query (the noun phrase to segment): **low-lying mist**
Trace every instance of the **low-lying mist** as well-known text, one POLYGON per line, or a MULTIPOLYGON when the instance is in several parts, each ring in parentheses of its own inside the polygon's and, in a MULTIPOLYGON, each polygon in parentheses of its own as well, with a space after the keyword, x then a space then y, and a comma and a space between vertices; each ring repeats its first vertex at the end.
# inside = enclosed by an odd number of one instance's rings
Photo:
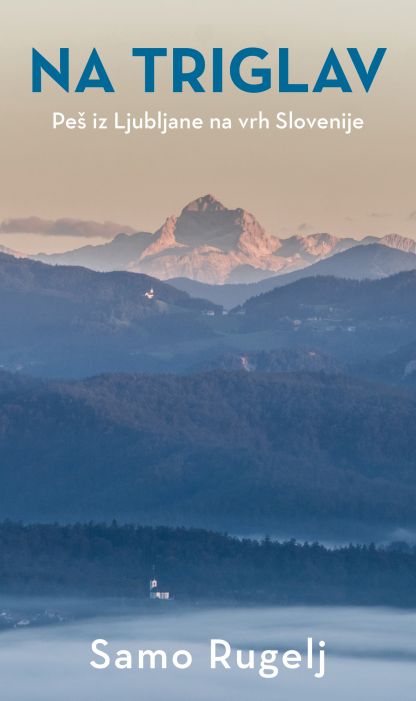
POLYGON ((338 701, 375 698, 379 701, 388 701, 399 696, 401 701, 414 701, 414 681, 416 613, 377 609, 329 608, 242 608, 193 611, 168 608, 161 614, 138 615, 134 609, 119 615, 89 619, 65 625, 29 630, 13 630, 0 635, 0 675, 2 688, 7 690, 7 701, 86 701, 91 699, 131 701, 142 698, 151 701, 167 698, 171 701, 222 701, 231 697, 244 701, 276 699, 338 701), (308 669, 290 670, 281 668, 276 678, 263 680, 256 669, 237 669, 231 660, 232 669, 210 670, 209 642, 212 637, 228 640, 234 649, 298 649, 304 652, 308 636, 326 641, 326 676, 316 680, 308 669), (104 670, 95 670, 89 665, 92 659, 91 644, 98 637, 109 641, 108 649, 110 656, 120 649, 129 649, 134 654, 139 649, 165 649, 169 656, 174 650, 186 649, 192 652, 193 664, 188 670, 178 670, 168 665, 168 669, 116 670, 113 666, 104 670))

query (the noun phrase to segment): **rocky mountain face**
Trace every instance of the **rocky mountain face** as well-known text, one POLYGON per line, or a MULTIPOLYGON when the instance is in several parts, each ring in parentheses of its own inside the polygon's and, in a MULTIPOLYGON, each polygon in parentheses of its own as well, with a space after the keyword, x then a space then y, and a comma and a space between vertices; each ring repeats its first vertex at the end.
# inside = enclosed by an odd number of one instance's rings
POLYGON ((40 253, 36 258, 47 263, 84 266, 99 271, 124 270, 148 274, 163 280, 181 277, 209 284, 240 283, 254 283, 272 276, 297 271, 331 256, 359 245, 376 243, 405 252, 416 253, 416 241, 393 234, 381 238, 368 237, 361 241, 351 238, 342 238, 326 233, 316 233, 304 236, 296 235, 283 239, 265 231, 254 215, 241 208, 229 209, 211 195, 205 195, 189 203, 178 216, 169 216, 164 223, 155 233, 143 232, 131 235, 120 234, 111 242, 98 246, 86 246, 65 253, 49 255, 40 253))
POLYGON ((277 255, 280 244, 278 239, 266 233, 254 216, 241 209, 229 210, 211 196, 206 196, 191 203, 183 209, 179 217, 169 217, 161 228, 155 235, 155 240, 141 255, 138 261, 131 266, 130 270, 146 272, 162 279, 170 278, 179 270, 181 275, 202 281, 217 283, 224 283, 233 271, 245 266, 255 269, 277 272, 291 264, 291 260, 277 255))
POLYGON ((410 253, 416 254, 416 241, 410 238, 403 237, 398 234, 390 234, 378 239, 375 237, 368 237, 364 239, 363 243, 380 243, 388 247, 410 253))
POLYGON ((85 266, 99 271, 122 270, 145 273, 158 278, 185 277, 213 284, 221 284, 227 282, 254 282, 274 274, 296 270, 353 245, 354 239, 342 240, 328 234, 314 234, 310 236, 294 236, 288 239, 281 239, 267 232, 252 214, 240 208, 228 209, 211 195, 206 195, 189 203, 178 216, 169 216, 159 230, 152 234, 145 232, 132 235, 119 234, 112 242, 99 246, 86 246, 66 253, 53 255, 39 254, 38 259, 48 263, 85 266))
POLYGON ((156 240, 143 250, 138 261, 131 264, 129 270, 146 273, 161 279, 184 277, 197 281, 213 284, 257 282, 271 276, 284 274, 302 270, 315 263, 358 246, 378 244, 407 253, 416 253, 416 241, 394 234, 382 237, 366 237, 362 242, 351 238, 341 238, 325 233, 317 233, 305 236, 295 235, 286 239, 281 239, 266 232, 253 215, 242 209, 229 210, 209 195, 193 202, 183 209, 180 217, 169 217, 159 231, 155 234, 156 240))

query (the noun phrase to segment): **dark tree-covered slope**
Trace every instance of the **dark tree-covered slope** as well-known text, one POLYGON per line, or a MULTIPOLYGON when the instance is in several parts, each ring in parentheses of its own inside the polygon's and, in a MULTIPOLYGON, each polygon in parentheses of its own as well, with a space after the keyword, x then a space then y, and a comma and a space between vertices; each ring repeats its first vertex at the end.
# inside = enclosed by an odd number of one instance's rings
POLYGON ((33 524, 25 525, 7 522, 0 525, 0 593, 56 595, 81 594, 97 597, 101 596, 134 597, 136 602, 148 598, 148 580, 155 573, 163 590, 169 590, 177 602, 211 602, 265 604, 337 604, 414 606, 416 602, 416 549, 397 544, 384 549, 371 546, 352 546, 329 550, 317 544, 297 544, 293 541, 281 543, 270 541, 240 540, 209 531, 190 529, 177 529, 93 524, 66 526, 33 524))
POLYGON ((188 376, 103 376, 75 383, 39 383, 3 374, 0 384, 0 516, 18 518, 133 518, 155 522, 202 523, 213 527, 275 528, 302 523, 327 524, 346 521, 395 527, 416 523, 416 399, 402 392, 338 376, 295 374, 287 375, 235 372, 217 372, 188 376))

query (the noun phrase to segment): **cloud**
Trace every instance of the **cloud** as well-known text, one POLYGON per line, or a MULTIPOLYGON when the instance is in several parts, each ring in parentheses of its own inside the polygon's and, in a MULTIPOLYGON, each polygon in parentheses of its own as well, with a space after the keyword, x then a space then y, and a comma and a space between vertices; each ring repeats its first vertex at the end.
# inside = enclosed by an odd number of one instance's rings
POLYGON ((71 236, 83 238, 88 238, 99 237, 107 239, 113 239, 117 234, 122 233, 132 234, 136 231, 128 226, 119 224, 109 221, 102 223, 98 222, 67 218, 62 218, 55 220, 49 220, 33 216, 25 218, 16 218, 4 220, 0 225, 0 234, 38 234, 52 236, 71 236))
POLYGON ((387 218, 391 216, 389 213, 378 212, 374 211, 376 212, 371 212, 369 216, 372 218, 387 218))
POLYGON ((416 210, 410 213, 408 218, 410 219, 408 220, 414 220, 412 221, 416 220, 416 210))
POLYGON ((304 223, 299 224, 297 228, 298 231, 306 232, 310 232, 314 230, 314 228, 311 224, 307 222, 302 222, 304 223))

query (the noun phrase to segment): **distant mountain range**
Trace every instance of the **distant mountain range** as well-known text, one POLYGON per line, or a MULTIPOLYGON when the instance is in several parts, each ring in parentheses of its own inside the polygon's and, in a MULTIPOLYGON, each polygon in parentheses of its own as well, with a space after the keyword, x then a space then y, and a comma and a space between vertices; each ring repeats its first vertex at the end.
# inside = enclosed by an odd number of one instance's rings
POLYGON ((319 524, 328 531, 330 524, 360 524, 398 528, 416 524, 416 477, 414 466, 416 447, 416 400, 401 391, 347 378, 314 374, 278 374, 215 372, 188 376, 145 376, 123 375, 102 376, 87 381, 66 383, 28 380, 0 373, 0 518, 56 520, 118 518, 125 520, 203 525, 211 528, 276 530, 288 526, 319 524))
POLYGON ((416 253, 416 241, 393 234, 382 238, 366 237, 362 242, 351 238, 341 238, 325 233, 317 233, 303 236, 297 235, 284 239, 266 232, 254 216, 241 208, 229 209, 211 195, 205 195, 186 205, 179 216, 169 216, 159 230, 154 233, 145 232, 129 235, 121 233, 111 242, 97 246, 88 245, 69 252, 56 254, 40 254, 34 258, 47 263, 84 266, 99 271, 124 270, 143 273, 165 280, 171 278, 183 277, 209 284, 240 283, 256 282, 273 275, 299 270, 328 257, 356 246, 377 243, 408 253, 416 253))
POLYGON ((0 245, 0 253, 11 255, 15 257, 20 258, 26 257, 25 254, 19 252, 2 245, 0 245))
POLYGON ((331 275, 336 277, 361 280, 366 279, 378 279, 402 272, 416 269, 416 256, 413 252, 388 247, 385 243, 370 243, 366 245, 359 245, 320 261, 300 270, 271 277, 255 283, 243 284, 210 285, 185 278, 176 278, 169 280, 169 283, 193 296, 207 299, 228 309, 242 304, 250 298, 307 277, 331 275))

